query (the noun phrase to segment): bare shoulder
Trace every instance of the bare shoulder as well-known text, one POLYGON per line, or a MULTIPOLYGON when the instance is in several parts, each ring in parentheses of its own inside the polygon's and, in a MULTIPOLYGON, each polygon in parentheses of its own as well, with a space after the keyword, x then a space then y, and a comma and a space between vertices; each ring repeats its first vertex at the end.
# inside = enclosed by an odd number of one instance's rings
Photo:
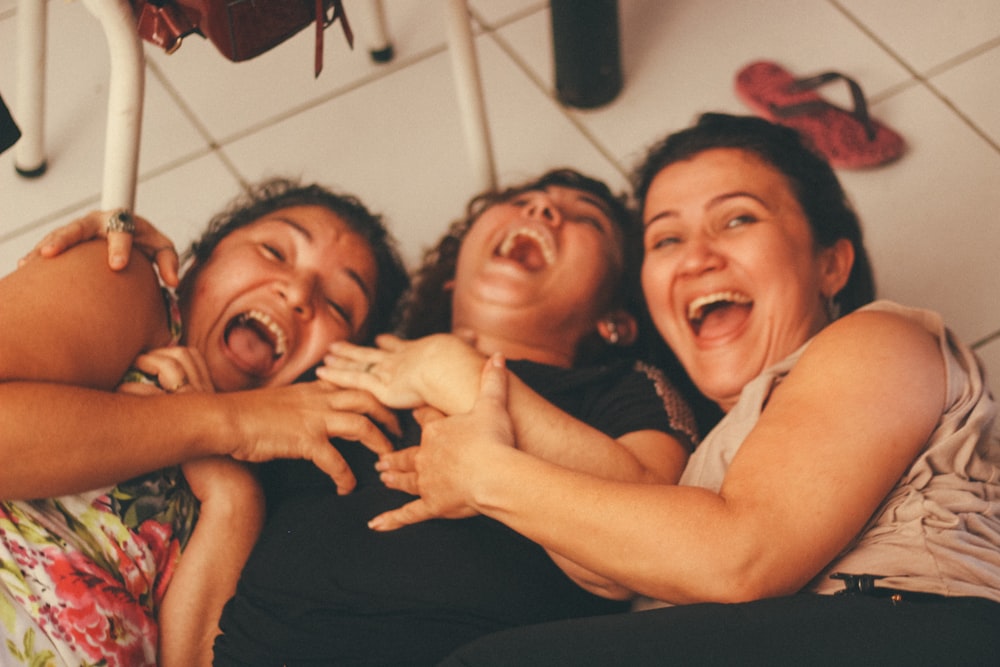
POLYGON ((873 363, 876 367, 868 370, 888 370, 894 363, 907 364, 929 364, 937 367, 942 363, 938 343, 935 337, 918 322, 900 313, 876 310, 865 310, 852 313, 834 322, 816 336, 803 356, 804 361, 814 361, 820 358, 831 357, 837 359, 839 363, 849 363, 854 360, 859 363, 873 363))
POLYGON ((935 423, 944 405, 946 390, 946 369, 937 338, 919 323, 899 313, 869 310, 848 314, 817 334, 787 378, 788 389, 798 388, 800 398, 809 395, 815 408, 839 420, 848 420, 855 424, 867 423, 869 432, 875 433, 892 424, 905 423, 914 429, 918 440, 925 436, 924 431, 935 423))
POLYGON ((107 248, 103 241, 82 244, 55 258, 34 260, 0 280, 0 349, 4 350, 4 361, 0 363, 0 378, 42 379, 105 387, 114 384, 138 353, 151 347, 165 344, 170 340, 166 316, 156 275, 147 259, 134 255, 126 269, 116 273, 107 268, 107 248))

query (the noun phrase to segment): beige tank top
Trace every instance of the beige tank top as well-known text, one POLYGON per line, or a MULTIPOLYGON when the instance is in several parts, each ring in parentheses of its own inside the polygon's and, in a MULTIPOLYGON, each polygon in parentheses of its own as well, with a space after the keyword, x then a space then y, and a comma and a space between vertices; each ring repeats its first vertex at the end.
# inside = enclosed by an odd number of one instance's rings
MULTIPOLYGON (((1000 601, 1000 439, 991 429, 998 408, 985 383, 983 370, 973 353, 947 330, 937 314, 880 301, 865 308, 899 313, 921 324, 938 339, 947 370, 947 406, 924 450, 875 513, 863 531, 805 590, 828 594, 844 589, 842 582, 828 578, 834 572, 883 575, 877 586, 952 596, 978 596, 1000 601)), ((756 422, 771 391, 797 362, 807 344, 746 386, 737 404, 699 446, 689 461, 680 483, 718 490, 731 460, 756 422)))

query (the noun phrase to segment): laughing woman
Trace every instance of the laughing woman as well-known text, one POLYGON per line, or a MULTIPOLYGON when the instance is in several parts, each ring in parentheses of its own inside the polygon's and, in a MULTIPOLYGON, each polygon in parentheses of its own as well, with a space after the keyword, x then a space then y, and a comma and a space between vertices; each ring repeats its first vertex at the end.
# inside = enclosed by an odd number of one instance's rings
POLYGON ((337 434, 360 440, 377 451, 390 449, 387 439, 360 411, 391 424, 394 419, 366 396, 314 383, 286 387, 319 361, 333 340, 363 341, 386 326, 385 316, 409 281, 380 220, 352 198, 281 180, 261 185, 216 218, 192 250, 193 260, 174 297, 162 291, 149 261, 139 256, 118 274, 107 269, 104 243, 83 244, 53 259, 27 262, 0 281, 0 515, 0 633, 5 638, 2 665, 208 665, 219 615, 263 521, 262 497, 256 481, 235 459, 258 462, 282 456, 310 459, 344 492, 354 485, 353 476, 327 439, 337 434))
MULTIPOLYGON (((636 294, 640 237, 636 219, 603 183, 569 170, 557 170, 512 188, 475 198, 468 211, 431 253, 416 279, 416 293, 408 305, 407 332, 421 339, 380 338, 381 349, 339 344, 323 375, 339 385, 369 390, 392 407, 451 412, 468 410, 485 356, 499 351, 511 359, 514 430, 526 452, 572 470, 655 485, 676 482, 694 440, 691 416, 676 392, 652 368, 638 368, 627 350, 635 332, 631 300, 636 294)), ((282 492, 245 569, 236 594, 224 611, 216 653, 216 665, 391 665, 395 667, 432 665, 464 642, 493 630, 551 619, 595 614, 628 608, 629 591, 589 571, 556 550, 546 550, 486 516, 431 522, 393 533, 373 531, 368 523, 375 515, 413 500, 412 495, 386 488, 375 471, 376 455, 363 452, 352 460, 359 472, 359 488, 349 496, 338 496, 322 483, 293 485, 278 475, 282 492)))
MULTIPOLYGON (((438 421, 426 431, 416 462, 422 517, 482 512, 619 585, 676 606, 644 612, 539 625, 489 636, 456 652, 445 665, 605 665, 998 664, 1000 648, 1000 444, 990 431, 997 409, 976 358, 932 313, 876 301, 858 222, 832 169, 807 149, 794 132, 758 119, 711 115, 653 148, 635 181, 645 226, 642 286, 655 326, 700 390, 726 412, 691 457, 679 486, 643 485, 598 479, 523 455, 509 431, 502 368, 485 366, 482 395, 471 414, 438 421)), ((383 528, 409 523, 412 513, 396 512, 380 518, 383 528)))

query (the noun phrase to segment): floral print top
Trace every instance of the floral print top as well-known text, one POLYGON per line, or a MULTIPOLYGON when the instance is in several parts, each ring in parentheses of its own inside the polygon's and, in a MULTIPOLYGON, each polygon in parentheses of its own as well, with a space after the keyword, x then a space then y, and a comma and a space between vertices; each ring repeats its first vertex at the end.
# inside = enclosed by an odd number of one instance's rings
MULTIPOLYGON (((157 610, 183 548, 191 534, 197 517, 197 503, 177 466, 145 475, 116 486, 73 495, 32 501, 0 501, 0 632, 6 643, 0 650, 0 665, 91 667, 134 667, 157 664, 157 610)), ((180 339, 181 320, 175 299, 164 291, 174 344, 180 339)), ((124 381, 137 381, 130 372, 124 381)))

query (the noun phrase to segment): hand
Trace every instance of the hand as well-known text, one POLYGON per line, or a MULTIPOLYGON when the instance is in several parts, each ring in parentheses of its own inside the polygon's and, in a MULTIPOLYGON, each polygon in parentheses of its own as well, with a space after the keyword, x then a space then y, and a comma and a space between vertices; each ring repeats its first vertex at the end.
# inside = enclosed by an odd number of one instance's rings
POLYGON ((118 390, 124 393, 143 395, 158 393, 172 393, 193 392, 214 393, 215 390, 210 378, 207 365, 198 349, 181 346, 171 346, 150 351, 137 357, 132 366, 146 375, 157 379, 159 387, 138 382, 123 383, 118 390))
POLYGON ((485 463, 490 450, 498 447, 513 448, 515 444, 513 426, 507 410, 508 379, 502 356, 494 355, 485 363, 480 379, 480 389, 471 412, 462 415, 429 420, 425 423, 420 446, 412 451, 404 450, 381 458, 378 468, 396 487, 412 489, 422 497, 397 509, 381 514, 368 522, 372 530, 385 531, 434 518, 462 518, 475 515, 477 511, 472 500, 476 487, 474 467, 485 463))
POLYGON ((96 238, 108 238, 109 267, 119 271, 127 266, 134 245, 155 264, 164 283, 175 288, 178 283, 178 257, 172 242, 146 219, 136 215, 132 216, 135 223, 135 233, 115 232, 107 233, 105 227, 110 211, 92 211, 83 217, 49 233, 24 257, 19 260, 19 266, 37 257, 48 258, 54 257, 74 246, 96 238))
POLYGON ((393 335, 381 335, 376 340, 377 348, 362 347, 343 342, 334 343, 316 375, 340 386, 364 389, 371 392, 385 405, 399 409, 415 408, 424 405, 431 405, 449 414, 467 411, 471 406, 470 397, 474 391, 483 360, 482 355, 460 337, 448 334, 438 334, 407 342, 393 335))
MULTIPOLYGON (((406 492, 412 495, 419 495, 419 491, 416 470, 416 456, 420 451, 419 446, 411 446, 382 456, 375 464, 375 469, 381 472, 380 479, 387 487, 406 492)), ((422 429, 433 421, 445 418, 445 414, 431 407, 425 406, 413 410, 413 416, 422 429)))
POLYGON ((349 493, 357 483, 344 457, 328 442, 332 437, 360 442, 378 455, 387 454, 394 450, 388 438, 375 424, 380 423, 390 432, 399 434, 400 429, 394 414, 382 405, 368 392, 340 388, 325 382, 319 381, 277 388, 258 389, 219 396, 222 400, 231 402, 233 408, 226 427, 233 445, 227 453, 236 459, 249 462, 261 462, 278 458, 296 458, 309 460, 331 477, 341 494, 349 493))

